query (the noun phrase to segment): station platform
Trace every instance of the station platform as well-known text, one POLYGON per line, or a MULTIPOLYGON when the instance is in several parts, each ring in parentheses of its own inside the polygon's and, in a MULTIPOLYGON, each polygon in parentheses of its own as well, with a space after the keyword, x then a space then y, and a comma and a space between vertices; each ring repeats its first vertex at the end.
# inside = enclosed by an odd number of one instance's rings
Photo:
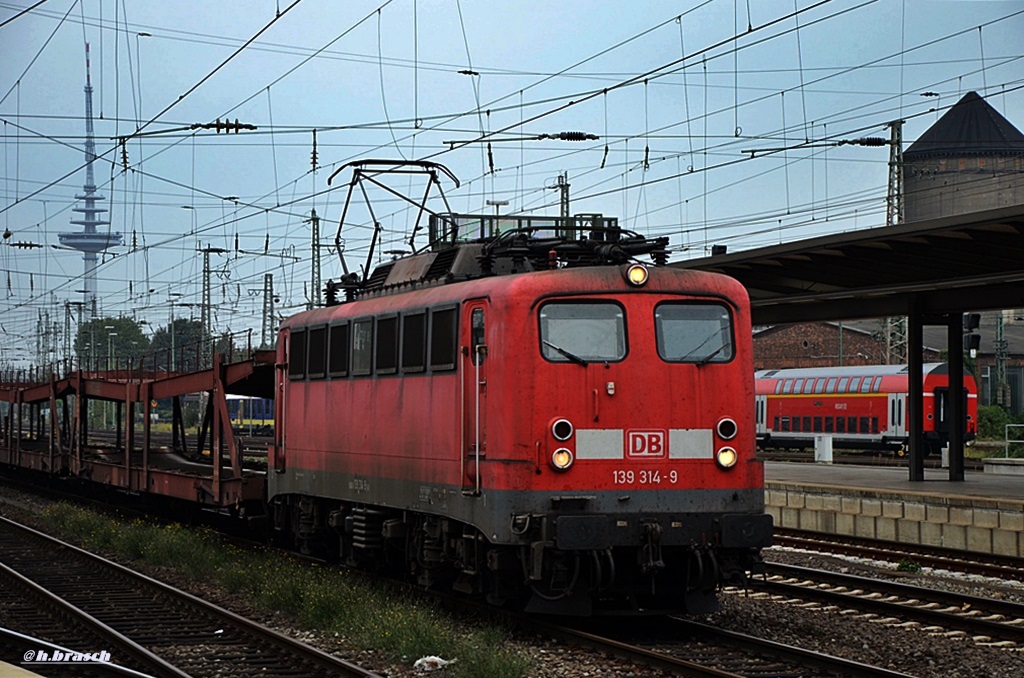
POLYGON ((926 469, 924 482, 911 482, 906 467, 881 468, 850 465, 788 462, 765 462, 766 510, 774 517, 776 527, 814 531, 1012 556, 1024 557, 1024 476, 967 471, 964 482, 950 482, 947 469, 926 469))

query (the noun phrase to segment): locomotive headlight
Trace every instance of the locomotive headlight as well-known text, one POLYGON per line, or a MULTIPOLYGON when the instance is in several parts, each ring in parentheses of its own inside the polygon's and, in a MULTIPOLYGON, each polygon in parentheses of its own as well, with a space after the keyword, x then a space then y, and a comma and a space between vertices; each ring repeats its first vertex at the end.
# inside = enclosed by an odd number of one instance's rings
POLYGON ((730 440, 735 436, 738 430, 736 422, 730 418, 723 418, 718 423, 716 428, 719 436, 724 440, 730 440))
POLYGON ((719 449, 716 454, 715 459, 717 464, 724 469, 728 469, 735 465, 738 459, 738 456, 735 450, 731 447, 726 446, 719 449))
POLYGON ((552 454, 551 461, 553 467, 559 471, 564 471, 570 468, 574 460, 572 452, 566 448, 559 448, 552 454))
POLYGON ((644 285, 647 281, 649 277, 649 272, 646 266, 642 264, 632 264, 625 270, 625 278, 631 285, 639 287, 644 285))
POLYGON ((566 441, 573 435, 574 429, 573 425, 567 419, 557 419, 552 425, 551 429, 553 437, 559 441, 566 441))

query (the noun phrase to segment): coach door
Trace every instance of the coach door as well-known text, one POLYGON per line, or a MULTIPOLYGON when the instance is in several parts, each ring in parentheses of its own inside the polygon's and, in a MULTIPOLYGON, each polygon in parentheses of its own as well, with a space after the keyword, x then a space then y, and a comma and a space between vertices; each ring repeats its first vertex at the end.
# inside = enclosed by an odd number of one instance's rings
POLYGON ((479 494, 481 489, 480 465, 487 452, 486 402, 487 396, 488 347, 486 341, 486 331, 488 316, 488 303, 484 300, 476 300, 465 303, 461 325, 462 335, 460 343, 461 377, 462 441, 463 456, 462 463, 463 492, 467 494, 479 494))
POLYGON ((889 423, 888 430, 892 436, 899 437, 904 437, 907 435, 906 412, 906 394, 896 393, 890 393, 888 396, 888 404, 889 408, 888 415, 889 423))

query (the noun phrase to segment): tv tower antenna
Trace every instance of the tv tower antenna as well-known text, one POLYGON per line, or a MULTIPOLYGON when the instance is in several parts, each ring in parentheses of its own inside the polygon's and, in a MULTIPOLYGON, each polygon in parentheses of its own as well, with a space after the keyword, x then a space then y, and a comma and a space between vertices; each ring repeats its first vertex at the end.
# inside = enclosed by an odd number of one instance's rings
POLYGON ((89 318, 93 319, 98 317, 96 272, 97 254, 111 247, 121 245, 123 241, 121 232, 112 233, 108 227, 104 233, 98 230, 97 226, 107 226, 112 222, 98 217, 108 210, 96 204, 106 198, 97 193, 94 175, 94 162, 97 156, 94 138, 92 95, 93 91, 90 74, 89 43, 86 43, 86 82, 85 86, 86 130, 85 155, 86 159, 86 178, 82 194, 74 196, 81 204, 72 210, 83 215, 80 219, 72 220, 70 224, 84 226, 82 231, 57 234, 61 245, 83 252, 84 270, 84 300, 89 318))

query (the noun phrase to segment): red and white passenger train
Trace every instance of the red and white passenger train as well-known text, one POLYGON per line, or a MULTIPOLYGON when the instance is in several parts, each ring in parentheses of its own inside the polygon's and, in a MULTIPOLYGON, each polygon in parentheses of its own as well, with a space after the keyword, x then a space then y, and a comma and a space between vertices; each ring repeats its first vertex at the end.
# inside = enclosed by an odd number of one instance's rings
POLYGON ((424 585, 449 587, 535 611, 576 614, 715 609, 715 589, 725 581, 740 582, 761 567, 760 549, 771 544, 771 517, 764 513, 763 466, 755 457, 754 388, 748 296, 739 282, 721 275, 634 263, 644 254, 664 264, 666 239, 651 240, 617 229, 614 220, 601 219, 587 237, 570 238, 527 228, 494 235, 482 217, 468 239, 466 220, 450 214, 431 227, 461 230, 462 235, 432 233, 433 249, 388 262, 362 282, 347 280, 345 301, 292 316, 282 324, 277 350, 276 431, 268 468, 268 500, 276 533, 302 548, 333 553, 351 562, 406 572, 424 585))
MULTIPOLYGON (((881 365, 875 366, 765 370, 756 372, 756 421, 758 442, 762 447, 813 448, 815 435, 831 435, 834 447, 859 449, 890 449, 903 451, 908 443, 909 425, 907 412, 908 370, 907 365, 881 365)), ((923 365, 924 427, 927 452, 934 453, 949 443, 949 376, 946 362, 923 365)), ((973 440, 977 430, 977 388, 972 375, 964 372, 964 391, 966 424, 965 440, 973 440)))

